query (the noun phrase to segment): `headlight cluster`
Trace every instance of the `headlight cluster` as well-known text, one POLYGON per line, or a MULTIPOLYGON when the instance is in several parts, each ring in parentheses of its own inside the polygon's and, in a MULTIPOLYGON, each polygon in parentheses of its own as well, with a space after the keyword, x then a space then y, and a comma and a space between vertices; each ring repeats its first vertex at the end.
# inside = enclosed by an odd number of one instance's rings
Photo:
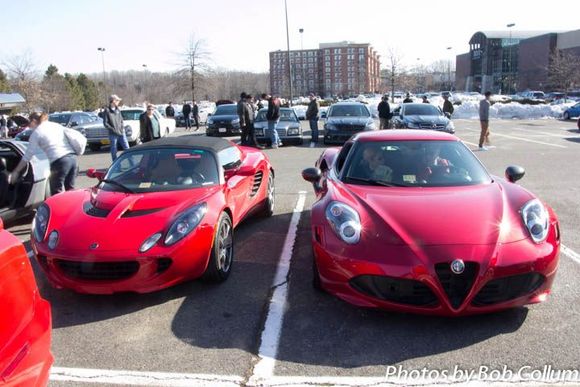
POLYGON ((374 121, 372 121, 370 122, 365 125, 365 129, 363 130, 375 130, 376 128, 376 126, 374 121))
POLYGON ((46 204, 42 204, 37 210, 36 214, 34 218, 32 226, 33 232, 34 237, 37 242, 41 242, 45 239, 49 220, 50 216, 50 209, 46 204))
POLYGON ((287 132, 288 135, 298 135, 299 133, 299 129, 297 128, 289 128, 287 132))
POLYGON ((407 122, 406 125, 407 128, 416 129, 420 128, 420 125, 418 123, 412 122, 407 122))
POLYGON ((448 121, 450 122, 448 123, 446 128, 449 130, 454 130, 454 125, 452 121, 448 121))
POLYGON ((333 131, 337 129, 336 128, 334 124, 330 124, 328 123, 324 125, 324 129, 329 131, 333 131))
POLYGON ((549 229, 549 216, 548 212, 539 199, 533 199, 524 205, 521 211, 523 221, 535 243, 540 243, 546 240, 549 229))
POLYGON ((164 243, 168 246, 173 245, 193 231, 200 223, 207 211, 207 203, 203 203, 193 207, 186 211, 176 219, 169 229, 165 238, 164 243))
POLYGON ((332 201, 327 207, 325 213, 327 219, 336 234, 345 242, 349 244, 355 244, 359 242, 362 227, 361 226, 359 214, 351 207, 346 204, 336 201, 332 201))

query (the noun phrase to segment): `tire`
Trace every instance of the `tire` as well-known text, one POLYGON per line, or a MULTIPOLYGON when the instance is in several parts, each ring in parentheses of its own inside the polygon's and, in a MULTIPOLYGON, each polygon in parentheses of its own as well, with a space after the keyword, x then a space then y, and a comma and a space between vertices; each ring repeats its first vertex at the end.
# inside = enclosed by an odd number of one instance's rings
POLYGON ((303 145, 303 138, 301 138, 297 141, 297 145, 303 145))
POLYGON ((570 115, 569 112, 564 112, 563 114, 563 118, 564 120, 568 120, 570 119, 570 115))
POLYGON ((205 281, 217 283, 223 282, 229 277, 234 258, 234 239, 232 222, 228 214, 223 211, 219 218, 216 228, 215 235, 207 268, 202 277, 205 281))
POLYGON ((101 144, 90 143, 89 146, 88 144, 90 150, 96 152, 100 150, 101 148, 101 144))
POLYGON ((274 176, 270 170, 268 181, 267 191, 266 195, 266 199, 264 203, 263 216, 268 217, 273 216, 275 207, 275 185, 274 176))

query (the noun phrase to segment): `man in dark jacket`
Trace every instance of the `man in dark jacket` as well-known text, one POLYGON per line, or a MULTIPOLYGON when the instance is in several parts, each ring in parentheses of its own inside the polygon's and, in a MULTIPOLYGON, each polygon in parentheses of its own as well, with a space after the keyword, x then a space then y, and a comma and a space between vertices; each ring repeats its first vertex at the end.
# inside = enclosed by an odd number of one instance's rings
POLYGON ((190 116, 192 109, 190 104, 186 102, 184 102, 184 104, 182 108, 182 112, 184 119, 185 124, 185 128, 186 130, 190 130, 191 128, 191 121, 190 116))
POLYGON ((154 114, 155 106, 148 103, 146 112, 142 113, 140 116, 140 138, 143 143, 148 142, 161 137, 161 126, 157 118, 154 114))
POLYGON ((174 118, 175 114, 175 110, 172 105, 172 102, 169 102, 169 103, 165 110, 167 119, 168 118, 174 118))
POLYGON ((115 161, 117 157, 117 152, 118 142, 123 150, 129 149, 129 146, 124 129, 123 119, 118 106, 121 100, 117 95, 114 94, 109 97, 109 107, 104 111, 103 120, 103 124, 109 132, 110 149, 112 160, 115 161))
POLYGON ((192 112, 192 117, 194 121, 196 126, 196 130, 199 130, 199 118, 200 120, 199 113, 199 108, 195 100, 193 101, 192 112))
POLYGON ((240 141, 241 145, 247 145, 248 137, 248 129, 246 123, 245 116, 246 118, 245 111, 246 98, 247 94, 243 91, 240 95, 240 98, 237 104, 237 114, 239 119, 241 132, 241 136, 240 141))
POLYGON ((410 97, 410 93, 408 93, 407 92, 406 97, 403 101, 403 103, 412 103, 413 101, 414 100, 410 97))
POLYGON ((390 128, 389 121, 391 118, 390 106, 388 102, 388 95, 384 95, 382 98, 381 102, 379 103, 377 108, 378 110, 380 125, 380 129, 388 129, 390 128))
POLYGON ((449 113, 449 116, 453 115, 454 109, 453 105, 450 100, 449 102, 449 98, 447 95, 443 95, 444 101, 443 106, 443 110, 442 108, 443 113, 449 113))
POLYGON ((256 138, 254 125, 255 111, 253 105, 253 96, 248 94, 246 97, 243 110, 244 112, 244 120, 246 127, 246 145, 253 146, 259 148, 263 147, 259 146, 256 138))
POLYGON ((312 93, 308 96, 310 97, 310 101, 305 115, 307 120, 309 120, 310 127, 311 131, 312 143, 318 143, 318 128, 319 112, 320 108, 316 96, 312 93))
POLYGON ((276 96, 271 96, 266 94, 262 94, 262 99, 268 99, 268 108, 266 118, 268 121, 268 133, 271 140, 271 144, 272 148, 277 148, 282 145, 276 129, 276 127, 280 119, 280 99, 276 96))

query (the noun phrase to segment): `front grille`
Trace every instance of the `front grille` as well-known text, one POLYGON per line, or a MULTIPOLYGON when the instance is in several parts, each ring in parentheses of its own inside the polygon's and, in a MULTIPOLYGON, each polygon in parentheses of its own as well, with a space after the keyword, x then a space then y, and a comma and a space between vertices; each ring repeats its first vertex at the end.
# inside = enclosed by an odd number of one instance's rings
POLYGON ((217 128, 225 128, 230 130, 234 129, 234 128, 230 121, 214 121, 214 126, 217 128))
POLYGON ((400 304, 424 307, 433 307, 437 305, 437 299, 429 287, 423 283, 415 280, 396 278, 384 276, 372 275, 361 275, 350 280, 350 284, 355 290, 372 297, 391 302, 400 304))
POLYGON ((101 280, 120 280, 128 278, 135 274, 139 269, 139 263, 135 261, 105 262, 81 262, 56 259, 55 262, 56 266, 67 276, 71 278, 83 280, 92 280, 96 281, 101 280))
POLYGON ((287 133, 286 129, 282 128, 283 129, 276 129, 277 132, 279 137, 285 137, 287 133))
POLYGON ((258 171, 255 175, 251 192, 250 197, 254 197, 257 193, 261 185, 263 178, 263 171, 258 171))
POLYGON ((364 125, 360 125, 342 124, 338 124, 334 126, 336 126, 337 130, 342 131, 352 132, 363 131, 365 127, 364 125))
POLYGON ((440 283, 448 297, 449 300, 453 308, 457 309, 462 304, 470 290, 474 282, 478 269, 477 263, 471 262, 465 262, 465 270, 460 274, 456 274, 451 271, 451 262, 446 263, 440 263, 435 265, 435 270, 440 283))
POLYGON ((439 124, 434 125, 432 124, 419 124, 419 127, 422 129, 427 129, 440 130, 445 129, 445 125, 439 124))
POLYGON ((83 206, 83 209, 86 214, 90 216, 103 218, 107 217, 111 210, 107 210, 95 207, 89 202, 85 202, 83 206))
POLYGON ((505 277, 491 280, 483 287, 472 301, 472 305, 477 306, 486 306, 509 301, 533 292, 541 286, 545 281, 545 277, 538 273, 533 272, 529 273, 505 277))
POLYGON ((86 128, 85 130, 85 134, 87 138, 97 138, 108 137, 109 133, 108 129, 102 128, 86 128))

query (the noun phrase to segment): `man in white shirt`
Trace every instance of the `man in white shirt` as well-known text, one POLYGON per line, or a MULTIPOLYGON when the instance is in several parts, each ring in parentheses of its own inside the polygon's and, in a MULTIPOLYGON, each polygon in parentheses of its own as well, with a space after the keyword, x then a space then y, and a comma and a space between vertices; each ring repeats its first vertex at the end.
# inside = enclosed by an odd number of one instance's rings
POLYGON ((34 112, 29 117, 30 124, 29 126, 33 131, 29 140, 29 145, 24 155, 19 163, 9 176, 9 183, 15 182, 22 171, 30 161, 34 155, 40 151, 45 153, 50 162, 51 173, 49 180, 52 195, 68 190, 74 189, 74 185, 77 173, 77 157, 73 148, 68 141, 65 135, 65 129, 62 125, 48 121, 48 115, 45 113, 38 113, 34 112))

